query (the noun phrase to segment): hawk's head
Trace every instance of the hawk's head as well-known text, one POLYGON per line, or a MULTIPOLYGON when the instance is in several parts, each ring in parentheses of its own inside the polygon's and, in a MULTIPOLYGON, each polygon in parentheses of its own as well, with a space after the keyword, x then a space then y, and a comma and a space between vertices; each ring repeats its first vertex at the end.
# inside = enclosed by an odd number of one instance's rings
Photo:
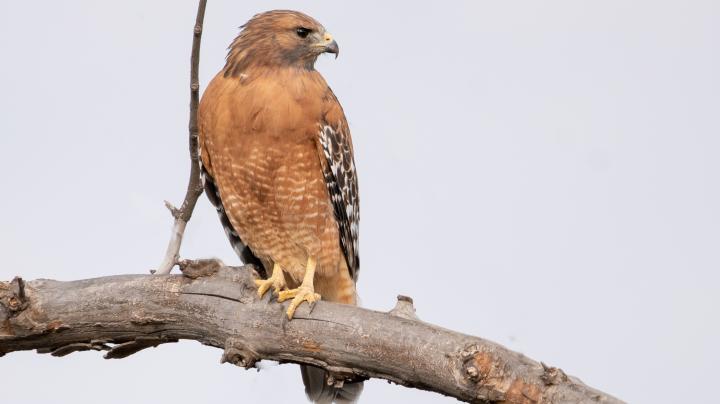
POLYGON ((241 27, 242 31, 230 46, 225 69, 225 76, 242 74, 247 68, 257 66, 277 67, 290 66, 307 69, 313 69, 317 57, 323 53, 333 53, 337 56, 339 52, 339 47, 332 37, 321 24, 311 17, 297 11, 281 10, 276 10, 257 14, 241 27))

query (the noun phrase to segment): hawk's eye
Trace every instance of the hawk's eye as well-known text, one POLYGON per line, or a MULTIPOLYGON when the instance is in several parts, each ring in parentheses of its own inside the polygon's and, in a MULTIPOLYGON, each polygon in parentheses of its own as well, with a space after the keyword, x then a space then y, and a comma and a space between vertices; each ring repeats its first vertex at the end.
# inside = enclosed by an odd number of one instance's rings
POLYGON ((296 30, 297 35, 302 38, 306 38, 312 30, 307 28, 302 27, 298 27, 296 30))

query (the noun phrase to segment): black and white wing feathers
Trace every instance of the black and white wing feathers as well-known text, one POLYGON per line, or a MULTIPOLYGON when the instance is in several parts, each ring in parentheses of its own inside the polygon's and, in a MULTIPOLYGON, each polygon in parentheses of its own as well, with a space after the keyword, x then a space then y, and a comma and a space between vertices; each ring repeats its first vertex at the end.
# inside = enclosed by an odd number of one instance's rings
POLYGON ((325 182, 331 198, 339 228, 341 247, 345 256, 351 276, 356 280, 359 272, 358 237, 359 229, 359 199, 357 178, 351 138, 346 124, 340 122, 335 127, 325 123, 320 125, 320 142, 327 165, 323 164, 325 182))

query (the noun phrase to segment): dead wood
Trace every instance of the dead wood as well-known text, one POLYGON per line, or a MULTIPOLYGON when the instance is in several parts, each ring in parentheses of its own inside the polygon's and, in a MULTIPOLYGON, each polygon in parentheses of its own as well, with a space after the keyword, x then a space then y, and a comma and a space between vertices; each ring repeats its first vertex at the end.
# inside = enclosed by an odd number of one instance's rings
POLYGON ((0 356, 15 351, 32 350, 57 356, 88 350, 104 351, 107 359, 122 358, 146 348, 186 339, 223 349, 222 361, 250 369, 261 359, 318 366, 330 371, 333 383, 369 378, 382 378, 404 386, 434 391, 469 402, 500 403, 621 403, 618 399, 589 387, 559 369, 535 361, 491 341, 445 329, 420 321, 409 298, 399 296, 396 308, 387 313, 321 301, 312 308, 302 305, 291 322, 285 318, 286 305, 257 297, 252 266, 228 267, 213 261, 184 261, 181 267, 188 275, 124 275, 67 282, 42 279, 26 282, 18 277, 8 283, 0 282, 0 356))

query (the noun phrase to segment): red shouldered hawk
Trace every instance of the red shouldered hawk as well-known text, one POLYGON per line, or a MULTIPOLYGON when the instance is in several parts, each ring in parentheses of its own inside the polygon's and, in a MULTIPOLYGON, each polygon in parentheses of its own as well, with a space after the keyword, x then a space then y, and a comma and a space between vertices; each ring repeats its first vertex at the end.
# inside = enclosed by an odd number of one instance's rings
MULTIPOLYGON (((244 261, 258 263, 264 279, 256 281, 260 297, 271 287, 282 301, 292 299, 286 314, 291 319, 302 301, 313 302, 321 299, 356 305, 355 283, 359 272, 358 241, 359 206, 357 179, 351 137, 343 109, 323 78, 313 67, 317 57, 323 53, 339 54, 338 44, 319 22, 299 12, 278 10, 258 14, 244 25, 239 35, 230 46, 225 66, 210 83, 202 98, 199 110, 200 149, 207 194, 216 207, 233 246, 244 261)), ((306 386, 317 382, 317 375, 304 369, 303 376, 306 386)))

